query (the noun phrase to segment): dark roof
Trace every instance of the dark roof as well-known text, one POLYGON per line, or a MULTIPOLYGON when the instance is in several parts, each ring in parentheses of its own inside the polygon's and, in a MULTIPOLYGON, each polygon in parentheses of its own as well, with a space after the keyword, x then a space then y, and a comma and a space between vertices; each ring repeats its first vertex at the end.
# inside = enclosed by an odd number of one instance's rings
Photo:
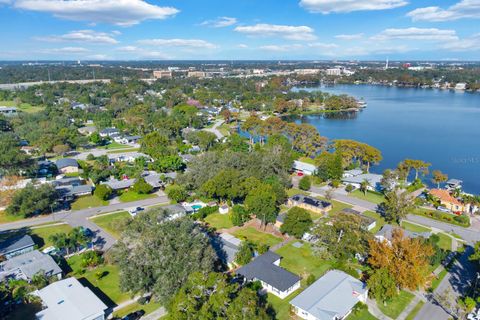
POLYGON ((317 199, 307 196, 299 194, 298 194, 292 197, 293 201, 302 203, 322 209, 331 206, 331 203, 327 201, 317 199))
POLYGON ((266 253, 256 258, 248 264, 238 269, 236 273, 243 276, 248 280, 258 279, 281 291, 285 291, 302 279, 298 276, 274 264, 275 261, 279 260, 282 257, 271 251, 267 251, 266 253))
POLYGON ((33 247, 35 244, 31 236, 29 235, 23 235, 19 236, 14 236, 0 242, 0 255, 4 255, 29 247, 33 247))
POLYGON ((106 128, 100 131, 100 133, 104 134, 108 134, 112 133, 119 132, 119 130, 115 128, 106 128))
POLYGON ((57 168, 59 169, 72 166, 74 167, 78 167, 78 165, 77 160, 70 158, 64 158, 56 160, 56 164, 57 168))

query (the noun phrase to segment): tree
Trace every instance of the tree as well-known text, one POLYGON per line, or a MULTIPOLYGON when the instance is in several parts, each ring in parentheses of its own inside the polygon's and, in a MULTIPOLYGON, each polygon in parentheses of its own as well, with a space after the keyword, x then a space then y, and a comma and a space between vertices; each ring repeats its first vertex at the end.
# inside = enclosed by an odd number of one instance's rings
POLYGON ((261 185, 255 189, 250 192, 247 196, 245 200, 245 206, 249 213, 256 216, 259 220, 260 219, 265 228, 268 223, 273 223, 276 218, 278 210, 276 203, 276 198, 270 185, 261 185))
POLYGON ((412 239, 404 236, 403 230, 399 228, 392 231, 392 238, 390 242, 385 241, 381 242, 373 239, 369 241, 369 254, 368 263, 375 269, 386 269, 393 278, 397 287, 401 289, 417 290, 420 287, 424 287, 429 275, 429 260, 433 252, 432 247, 423 240, 418 238, 412 239))
POLYGON ((409 196, 407 192, 403 192, 396 190, 388 192, 385 196, 385 201, 379 206, 383 211, 385 218, 386 222, 394 222, 399 223, 401 219, 404 219, 408 213, 409 213, 415 208, 414 204, 413 199, 409 196))
POLYGON ((103 139, 97 131, 95 131, 90 135, 89 140, 96 145, 98 145, 102 143, 103 141, 103 139))
POLYGON ((167 306, 168 313, 165 318, 169 320, 206 319, 230 319, 234 320, 255 319, 264 320, 272 318, 267 315, 265 303, 259 298, 255 290, 247 286, 240 286, 229 279, 227 275, 219 273, 196 272, 189 276, 185 283, 176 294, 172 297, 171 301, 167 306))
POLYGON ((311 186, 311 177, 306 175, 302 177, 299 182, 299 189, 306 191, 310 190, 311 186))
POLYGON ((316 175, 324 181, 331 180, 340 180, 342 177, 344 171, 342 161, 342 154, 340 150, 336 150, 335 153, 323 152, 314 160, 318 168, 316 175))
POLYGON ((250 215, 244 207, 239 205, 235 205, 234 207, 233 205, 232 211, 230 215, 230 218, 234 226, 243 226, 244 223, 250 220, 250 215))
POLYGON ((249 263, 252 259, 253 255, 253 248, 252 244, 247 241, 243 241, 240 246, 238 251, 235 256, 235 262, 239 264, 240 265, 245 265, 249 263))
POLYGON ((179 185, 171 185, 166 189, 166 193, 169 199, 178 203, 183 201, 188 197, 188 193, 184 187, 179 185))
POLYGON ((415 180, 419 179, 419 174, 425 175, 429 173, 428 168, 432 165, 429 163, 425 162, 421 160, 407 159, 405 159, 402 166, 406 168, 410 171, 412 168, 415 172, 415 180))
POLYGON ((104 261, 104 260, 101 254, 97 251, 91 250, 92 251, 87 251, 82 254, 81 257, 81 266, 85 268, 86 267, 92 268, 101 265, 104 261))
POLYGON ((344 166, 347 166, 355 162, 359 162, 366 167, 366 171, 369 172, 370 166, 373 164, 378 164, 382 159, 381 151, 367 144, 352 140, 335 140, 335 148, 341 152, 343 158, 344 166))
POLYGON ((373 297, 378 301, 382 302, 386 302, 394 297, 398 294, 398 290, 394 279, 386 268, 379 268, 381 269, 376 269, 371 273, 369 278, 367 281, 367 285, 369 288, 369 294, 373 297))
POLYGON ((368 190, 368 187, 370 187, 370 183, 368 179, 364 179, 360 184, 360 191, 362 191, 365 196, 368 190))
POLYGON ((345 260, 353 258, 357 253, 366 257, 368 250, 368 242, 372 238, 372 234, 366 230, 362 217, 358 215, 349 213, 344 213, 340 212, 333 217, 330 224, 317 224, 311 233, 319 239, 314 245, 315 252, 319 255, 327 258, 332 257, 345 260))
POLYGON ((12 199, 11 204, 7 207, 6 212, 11 215, 15 215, 19 216, 28 217, 33 215, 51 212, 54 205, 58 197, 56 190, 51 184, 44 184, 38 187, 33 186, 33 184, 28 184, 25 188, 18 190, 14 195, 12 199))
POLYGON ((434 170, 432 173, 433 179, 432 177, 432 182, 436 183, 437 184, 437 188, 440 188, 440 184, 446 182, 448 179, 448 175, 443 173, 439 170, 434 170))
POLYGON ((21 170, 26 169, 32 165, 31 160, 29 156, 25 153, 20 150, 19 144, 20 142, 17 137, 10 133, 0 133, 0 174, 3 175, 19 173, 21 170))
POLYGON ((141 146, 140 150, 150 156, 154 159, 159 159, 164 156, 170 154, 170 150, 168 149, 169 143, 169 138, 161 134, 157 130, 144 136, 141 141, 141 146))
POLYGON ((113 191, 110 186, 109 186, 105 184, 98 184, 95 189, 94 194, 97 197, 102 200, 108 200, 111 196, 113 192, 113 191))
POLYGON ((309 230, 313 224, 310 214, 307 210, 297 207, 292 207, 287 213, 284 222, 279 230, 283 233, 286 233, 293 236, 297 238, 301 238, 305 232, 309 231, 309 230))
POLYGON ((150 292, 158 299, 163 302, 168 301, 185 283, 189 275, 196 271, 201 270, 207 272, 212 270, 217 257, 203 228, 187 217, 171 220, 169 210, 158 209, 149 211, 131 220, 126 226, 121 238, 112 249, 114 260, 120 268, 120 286, 123 291, 129 291, 132 295, 150 292))
POLYGON ((57 154, 58 155, 63 155, 72 149, 71 148, 69 145, 63 144, 58 144, 60 145, 55 145, 53 148, 53 152, 57 154))
POLYGON ((383 173, 382 178, 380 182, 382 188, 384 192, 388 192, 393 190, 395 187, 397 180, 397 176, 396 172, 389 169, 386 169, 383 173))
POLYGON ((146 182, 144 178, 138 178, 134 185, 132 189, 139 194, 149 194, 151 191, 152 193, 153 188, 151 185, 146 182))

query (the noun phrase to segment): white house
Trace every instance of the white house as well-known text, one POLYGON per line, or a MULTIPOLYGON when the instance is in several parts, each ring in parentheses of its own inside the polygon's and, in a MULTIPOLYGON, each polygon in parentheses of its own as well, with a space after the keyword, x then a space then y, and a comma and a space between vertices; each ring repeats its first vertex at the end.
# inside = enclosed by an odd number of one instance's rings
POLYGON ((344 177, 342 178, 342 182, 348 185, 349 184, 358 189, 359 188, 361 187, 362 182, 367 181, 368 181, 368 183, 367 190, 374 191, 382 190, 381 189, 381 181, 383 177, 382 175, 368 173, 366 174, 362 174, 350 177, 344 177))
POLYGON ((317 169, 315 165, 300 161, 296 160, 295 159, 293 166, 293 170, 298 173, 301 173, 307 175, 312 175, 316 173, 317 169))
POLYGON ((293 292, 300 288, 300 277, 280 267, 281 256, 271 251, 267 251, 267 252, 257 257, 253 261, 237 270, 236 273, 244 277, 246 281, 259 281, 262 286, 262 293, 272 293, 281 299, 285 298, 293 292))
POLYGON ((12 279, 31 281, 36 274, 41 273, 48 277, 56 277, 61 280, 62 276, 62 270, 53 259, 50 255, 41 252, 37 250, 27 252, 13 257, 1 263, 0 264, 0 281, 12 279))
POLYGON ((222 214, 227 214, 229 211, 229 207, 227 205, 223 205, 219 207, 219 213, 222 214))
POLYGON ((73 320, 104 320, 107 307, 91 290, 84 286, 76 279, 72 277, 59 281, 55 282, 40 290, 33 292, 41 298, 44 309, 36 314, 36 318, 40 320, 62 320, 66 319, 73 320))
POLYGON ((294 309, 295 314, 303 319, 312 320, 336 320, 345 319, 350 313, 353 307, 359 302, 366 302, 367 296, 367 289, 365 284, 359 280, 339 270, 331 270, 303 291, 290 302, 294 309))

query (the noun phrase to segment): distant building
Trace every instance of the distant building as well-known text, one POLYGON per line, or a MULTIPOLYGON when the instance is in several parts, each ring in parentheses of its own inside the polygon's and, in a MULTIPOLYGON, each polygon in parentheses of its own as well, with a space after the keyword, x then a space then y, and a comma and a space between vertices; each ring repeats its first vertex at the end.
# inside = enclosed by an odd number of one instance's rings
POLYGON ((307 196, 300 194, 298 194, 288 199, 288 206, 293 207, 295 206, 321 214, 325 214, 332 209, 332 205, 330 202, 317 199, 307 196))
POLYGON ((61 158, 63 159, 58 159, 55 164, 59 172, 64 174, 71 173, 78 173, 79 169, 79 166, 77 160, 70 158, 61 158))
POLYGON ((27 252, 0 263, 0 281, 11 279, 31 281, 33 276, 39 273, 43 273, 46 277, 56 277, 61 280, 62 274, 62 270, 53 259, 50 255, 41 252, 37 250, 27 252))
POLYGON ((29 235, 16 235, 3 240, 0 243, 0 255, 8 259, 12 258, 18 255, 33 251, 35 244, 31 236, 29 235))
POLYGON ((365 284, 359 280, 339 270, 329 271, 289 302, 293 307, 296 315, 303 319, 312 320, 333 320, 346 319, 351 312, 354 306, 359 302, 366 303, 367 295, 368 291, 365 284))
POLYGON ((136 144, 141 138, 141 136, 124 136, 119 139, 114 140, 116 141, 123 144, 136 144))
POLYGON ((329 68, 331 69, 326 69, 326 74, 330 76, 340 76, 342 74, 342 70, 339 68, 329 68))
POLYGON ((315 165, 300 161, 295 160, 293 165, 293 169, 295 172, 304 174, 309 175, 313 175, 316 173, 317 169, 317 168, 315 165))
POLYGON ((299 75, 311 75, 318 74, 320 71, 320 69, 296 69, 293 71, 299 75))
POLYGON ((137 152, 127 152, 123 153, 107 154, 110 163, 123 162, 128 162, 133 163, 137 159, 142 157, 150 161, 151 159, 149 156, 143 153, 137 152))
POLYGON ((450 179, 446 182, 446 186, 448 190, 452 190, 461 189, 462 187, 463 182, 462 180, 454 179, 450 179))
POLYGON ((206 73, 202 71, 190 71, 187 73, 187 77, 192 78, 204 78, 206 77, 206 73))
POLYGON ((455 87, 455 90, 462 90, 462 91, 467 89, 467 84, 465 83, 457 83, 455 87))
POLYGON ((154 70, 153 73, 153 77, 156 79, 171 79, 172 77, 172 71, 168 70, 154 70))
POLYGON ((12 107, 0 106, 0 114, 6 116, 6 117, 18 115, 18 111, 16 107, 12 107))
POLYGON ((107 307, 91 290, 84 286, 76 279, 72 277, 59 281, 55 282, 40 290, 35 291, 34 294, 39 296, 45 309, 37 313, 36 318, 40 320, 62 320, 66 319, 73 320, 104 320, 107 307))
POLYGON ((120 131, 118 129, 114 128, 105 128, 99 132, 100 136, 105 138, 106 137, 111 137, 111 136, 116 134, 120 134, 120 131))
POLYGON ((89 136, 98 130, 97 129, 95 126, 86 126, 78 128, 78 131, 80 134, 89 136))
POLYGON ((281 256, 271 251, 267 251, 267 252, 257 257, 251 262, 237 270, 236 274, 243 276, 246 281, 259 281, 261 282, 264 293, 269 292, 282 299, 283 299, 295 291, 300 288, 300 277, 280 267, 281 256))

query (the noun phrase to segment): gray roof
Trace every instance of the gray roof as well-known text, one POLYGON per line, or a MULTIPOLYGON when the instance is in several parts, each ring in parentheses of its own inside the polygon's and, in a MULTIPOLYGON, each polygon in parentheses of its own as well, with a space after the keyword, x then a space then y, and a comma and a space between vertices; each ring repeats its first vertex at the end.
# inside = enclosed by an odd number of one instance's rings
POLYGON ((77 185, 73 186, 62 186, 56 187, 56 190, 64 196, 74 196, 85 195, 93 192, 93 187, 90 185, 77 185))
POLYGON ((294 298, 294 299, 289 303, 309 313, 316 318, 320 320, 331 320, 336 317, 341 319, 348 314, 355 304, 359 302, 358 295, 366 293, 366 286, 359 280, 339 270, 331 270, 294 298))
POLYGON ((14 257, 0 264, 0 279, 5 276, 9 276, 9 272, 13 272, 18 269, 20 270, 27 279, 31 279, 36 274, 42 271, 47 275, 50 276, 62 273, 61 269, 56 263, 50 255, 44 254, 37 250, 35 250, 14 257))
POLYGON ((367 173, 369 174, 362 174, 355 176, 342 178, 342 181, 348 183, 354 183, 359 184, 363 182, 365 180, 367 180, 372 187, 374 187, 378 185, 381 181, 383 176, 382 175, 367 173))
POLYGON ((105 182, 101 182, 101 184, 103 184, 107 185, 113 189, 114 190, 118 190, 125 189, 129 188, 134 185, 135 181, 135 179, 120 180, 112 179, 105 182))
POLYGON ((114 128, 106 128, 100 131, 101 134, 107 134, 118 133, 119 131, 118 129, 114 128))
POLYGON ((58 169, 62 169, 63 168, 72 166, 73 167, 78 167, 78 165, 77 160, 70 158, 61 158, 63 159, 58 159, 55 163, 58 169))
POLYGON ((344 175, 348 175, 355 176, 360 175, 364 172, 360 169, 354 169, 350 170, 344 171, 344 175))
POLYGON ((462 184, 463 182, 462 180, 454 179, 449 179, 446 183, 446 184, 451 185, 457 185, 457 186, 462 184))
POLYGON ((315 165, 300 161, 296 161, 298 160, 294 161, 293 168, 297 170, 305 171, 310 172, 315 172, 317 169, 315 165))
POLYGON ((31 236, 29 235, 22 235, 20 236, 16 235, 1 241, 0 246, 0 255, 7 255, 16 251, 22 250, 22 249, 30 247, 33 247, 35 244, 31 236))
POLYGON ((63 177, 65 178, 58 179, 53 181, 52 184, 56 186, 69 185, 81 185, 82 183, 81 179, 78 177, 63 177))
POLYGON ((271 251, 267 251, 267 252, 257 257, 253 261, 237 270, 236 273, 243 276, 248 280, 252 280, 257 279, 262 281, 281 291, 285 291, 302 279, 298 276, 274 264, 275 261, 281 259, 281 256, 271 251))
POLYGON ((327 201, 317 199, 307 196, 301 194, 297 194, 291 198, 291 200, 298 203, 302 203, 307 205, 323 209, 328 207, 331 206, 331 203, 327 201))
MULTIPOLYGON (((399 228, 388 224, 387 224, 383 226, 381 230, 377 232, 375 236, 380 236, 390 241, 392 238, 392 233, 394 229, 399 228)), ((405 236, 409 238, 417 238, 422 237, 426 239, 427 239, 431 236, 431 232, 412 232, 407 230, 403 230, 405 236)))
POLYGON ((351 208, 345 208, 341 211, 348 214, 354 214, 359 215, 362 219, 363 224, 366 226, 368 226, 377 221, 376 220, 376 219, 367 216, 363 214, 359 211, 355 210, 351 208))
POLYGON ((72 277, 59 281, 55 282, 35 293, 42 299, 43 303, 47 308, 36 314, 37 319, 46 320, 64 320, 62 319, 77 320, 90 319, 96 315, 102 313, 108 308, 91 290, 84 286, 76 279, 72 277))
POLYGON ((286 217, 286 213, 282 213, 278 215, 276 219, 277 222, 284 223, 284 221, 286 217))
POLYGON ((238 251, 241 244, 241 240, 227 233, 222 233, 218 236, 214 236, 211 241, 212 245, 221 261, 226 264, 232 264, 238 251))

